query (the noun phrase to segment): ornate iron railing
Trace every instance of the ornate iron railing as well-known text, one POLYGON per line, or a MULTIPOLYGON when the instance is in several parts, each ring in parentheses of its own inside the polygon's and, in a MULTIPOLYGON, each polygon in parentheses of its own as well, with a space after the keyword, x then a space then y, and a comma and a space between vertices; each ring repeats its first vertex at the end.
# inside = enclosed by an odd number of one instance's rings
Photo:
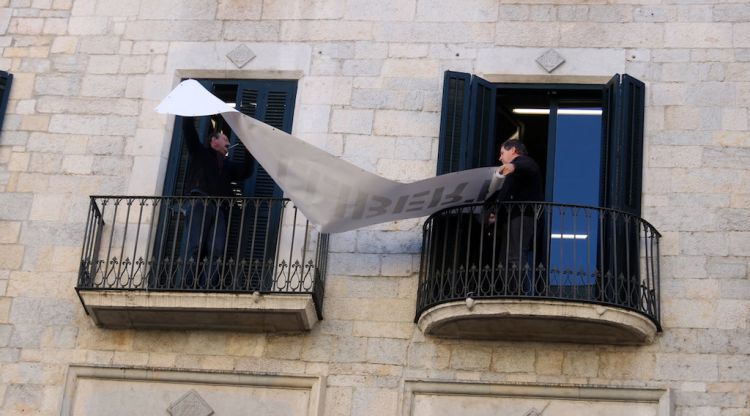
POLYGON ((442 210, 430 216, 424 224, 416 319, 426 310, 438 304, 469 298, 480 299, 497 298, 544 299, 594 303, 632 310, 646 316, 660 329, 659 282, 659 232, 646 221, 629 213, 604 208, 537 202, 515 202, 484 209, 481 204, 469 204, 442 210))
POLYGON ((84 236, 77 289, 221 292, 243 293, 312 294, 320 317, 323 297, 329 235, 316 232, 288 199, 246 198, 123 196, 92 196, 84 236))

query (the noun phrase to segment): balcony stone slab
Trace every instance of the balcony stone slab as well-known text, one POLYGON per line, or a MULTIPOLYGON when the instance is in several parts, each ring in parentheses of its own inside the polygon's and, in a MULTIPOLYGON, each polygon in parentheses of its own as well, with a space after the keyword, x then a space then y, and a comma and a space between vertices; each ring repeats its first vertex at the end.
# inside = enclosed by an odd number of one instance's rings
POLYGON ((470 299, 440 304, 428 309, 421 314, 418 320, 418 327, 427 335, 445 338, 491 340, 509 340, 543 342, 561 342, 630 345, 643 345, 652 343, 657 332, 657 326, 643 315, 625 309, 601 305, 567 301, 540 300, 488 299, 475 300, 470 299))
POLYGON ((306 294, 258 294, 161 292, 96 290, 80 290, 79 295, 89 316, 97 326, 107 328, 170 329, 229 330, 251 332, 294 332, 309 331, 318 320, 312 295, 306 294))

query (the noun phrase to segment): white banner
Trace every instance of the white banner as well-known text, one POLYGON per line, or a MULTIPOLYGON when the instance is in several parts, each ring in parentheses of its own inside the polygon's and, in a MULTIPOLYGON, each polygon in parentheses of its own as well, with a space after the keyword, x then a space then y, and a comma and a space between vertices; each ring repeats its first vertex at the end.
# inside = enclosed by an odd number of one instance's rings
POLYGON ((221 113, 236 135, 292 201, 311 222, 320 226, 322 232, 342 232, 373 224, 428 215, 440 209, 463 204, 483 201, 490 188, 495 189, 502 183, 502 176, 494 175, 495 167, 480 168, 443 175, 407 184, 400 183, 375 175, 336 157, 302 140, 241 113, 214 96, 194 80, 186 80, 177 86, 156 108, 156 112, 187 116, 201 116, 221 113))

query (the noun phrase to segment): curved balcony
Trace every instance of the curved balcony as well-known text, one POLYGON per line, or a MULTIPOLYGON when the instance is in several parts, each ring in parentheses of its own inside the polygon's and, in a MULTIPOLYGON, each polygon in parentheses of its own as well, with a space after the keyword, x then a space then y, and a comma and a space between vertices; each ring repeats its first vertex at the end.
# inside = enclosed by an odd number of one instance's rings
POLYGON ((143 328, 236 330, 256 332, 291 332, 308 330, 321 318, 328 240, 328 235, 316 233, 288 199, 259 198, 92 196, 83 244, 77 291, 87 313, 97 326, 113 328, 143 328))
POLYGON ((416 322, 425 334, 449 338, 620 344, 648 344, 659 330, 659 233, 652 225, 637 216, 613 209, 549 203, 515 202, 484 210, 481 204, 469 204, 436 212, 425 221, 418 292, 416 322))

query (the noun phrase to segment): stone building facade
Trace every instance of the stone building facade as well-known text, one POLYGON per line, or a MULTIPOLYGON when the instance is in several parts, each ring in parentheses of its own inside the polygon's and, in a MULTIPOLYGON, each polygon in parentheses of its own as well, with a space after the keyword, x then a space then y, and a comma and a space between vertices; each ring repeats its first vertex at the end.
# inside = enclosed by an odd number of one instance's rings
POLYGON ((3 414, 170 414, 191 415, 214 414, 421 415, 643 414, 687 416, 750 416, 750 114, 750 3, 743 0, 383 0, 160 0, 0 0, 0 70, 13 75, 0 140, 0 406, 3 414), (108 328, 96 326, 77 290, 90 195, 163 195, 175 120, 152 110, 181 78, 295 81, 292 134, 368 171, 398 181, 413 181, 434 176, 441 151, 441 113, 445 70, 476 74, 493 83, 604 84, 615 74, 628 74, 646 84, 640 215, 661 232, 659 262, 661 329, 649 341, 636 344, 444 338, 426 334, 415 322, 424 219, 397 221, 330 236, 321 319, 302 332, 179 329, 108 328), (536 60, 552 48, 564 63, 548 71, 536 60))

